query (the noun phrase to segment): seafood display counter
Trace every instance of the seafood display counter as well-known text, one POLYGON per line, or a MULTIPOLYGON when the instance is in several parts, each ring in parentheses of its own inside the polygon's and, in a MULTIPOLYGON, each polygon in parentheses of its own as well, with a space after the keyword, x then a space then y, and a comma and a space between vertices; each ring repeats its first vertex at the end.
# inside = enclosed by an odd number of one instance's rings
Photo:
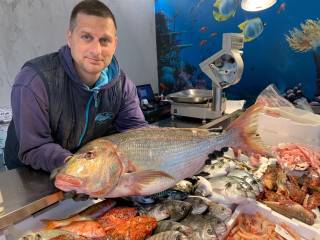
MULTIPOLYGON (((31 216, 36 215, 40 211, 52 205, 55 205, 63 199, 63 194, 54 187, 52 182, 49 177, 49 174, 41 171, 36 171, 26 167, 0 173, 0 189, 3 200, 1 206, 3 210, 0 214, 0 238, 1 240, 1 235, 5 229, 8 229, 12 226, 31 216)), ((211 128, 218 127, 222 128, 228 125, 234 118, 238 116, 240 112, 234 112, 234 113, 226 115, 209 123, 204 125, 199 121, 186 118, 180 118, 178 117, 174 119, 169 118, 155 123, 152 125, 162 127, 197 128, 211 128)), ((62 205, 66 205, 64 200, 62 205)), ((89 204, 84 202, 82 204, 89 204)))

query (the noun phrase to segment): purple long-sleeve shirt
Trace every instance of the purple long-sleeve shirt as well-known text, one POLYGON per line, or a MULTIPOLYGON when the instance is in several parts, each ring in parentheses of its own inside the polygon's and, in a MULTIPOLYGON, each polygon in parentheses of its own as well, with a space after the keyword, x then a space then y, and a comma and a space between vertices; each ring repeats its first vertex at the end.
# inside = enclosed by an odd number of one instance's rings
MULTIPOLYGON (((66 157, 72 155, 71 152, 63 148, 55 142, 51 134, 49 115, 49 104, 48 95, 44 83, 35 70, 28 66, 24 66, 17 76, 12 89, 11 100, 13 115, 13 119, 15 126, 16 134, 20 145, 18 155, 20 160, 24 163, 36 169, 42 169, 46 171, 50 171, 62 165, 66 157)), ((147 125, 142 112, 139 106, 139 101, 134 83, 130 80, 126 78, 120 109, 114 121, 114 125, 118 131, 124 131, 133 128, 143 127, 147 125)), ((67 73, 72 80, 82 85, 83 84, 75 70, 69 49, 65 45, 60 51, 64 57, 70 71, 67 73)))

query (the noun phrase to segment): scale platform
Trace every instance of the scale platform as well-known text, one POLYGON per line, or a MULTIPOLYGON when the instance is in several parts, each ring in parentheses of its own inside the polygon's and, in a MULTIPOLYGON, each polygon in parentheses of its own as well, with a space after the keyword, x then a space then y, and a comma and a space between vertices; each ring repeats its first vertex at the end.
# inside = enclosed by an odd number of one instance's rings
POLYGON ((189 89, 167 95, 167 99, 171 100, 171 114, 174 118, 174 116, 181 116, 197 118, 204 120, 209 119, 215 119, 221 117, 225 109, 225 101, 221 101, 222 105, 221 109, 217 111, 215 109, 215 100, 214 102, 215 97, 212 90, 198 89, 189 89))

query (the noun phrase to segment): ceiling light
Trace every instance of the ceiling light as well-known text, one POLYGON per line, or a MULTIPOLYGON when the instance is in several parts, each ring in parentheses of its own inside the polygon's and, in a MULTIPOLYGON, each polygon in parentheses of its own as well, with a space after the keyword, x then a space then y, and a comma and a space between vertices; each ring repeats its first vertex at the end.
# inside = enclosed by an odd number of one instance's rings
POLYGON ((247 11, 260 11, 268 8, 274 5, 277 1, 278 0, 242 0, 241 5, 242 9, 246 10, 247 11))

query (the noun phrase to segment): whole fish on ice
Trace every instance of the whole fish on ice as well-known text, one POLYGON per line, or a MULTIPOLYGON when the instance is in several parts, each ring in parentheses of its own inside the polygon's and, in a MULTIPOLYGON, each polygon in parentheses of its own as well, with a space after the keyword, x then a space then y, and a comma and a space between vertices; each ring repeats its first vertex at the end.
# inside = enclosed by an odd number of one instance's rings
POLYGON ((244 152, 266 154, 266 149, 256 133, 254 122, 261 106, 254 105, 235 121, 231 125, 228 130, 220 135, 212 134, 208 130, 179 128, 141 128, 97 139, 88 143, 78 150, 58 172, 55 178, 55 186, 64 191, 74 190, 80 193, 84 193, 94 197, 119 197, 143 195, 150 195, 172 187, 179 181, 194 175, 202 169, 209 153, 227 146, 241 148, 244 152))

